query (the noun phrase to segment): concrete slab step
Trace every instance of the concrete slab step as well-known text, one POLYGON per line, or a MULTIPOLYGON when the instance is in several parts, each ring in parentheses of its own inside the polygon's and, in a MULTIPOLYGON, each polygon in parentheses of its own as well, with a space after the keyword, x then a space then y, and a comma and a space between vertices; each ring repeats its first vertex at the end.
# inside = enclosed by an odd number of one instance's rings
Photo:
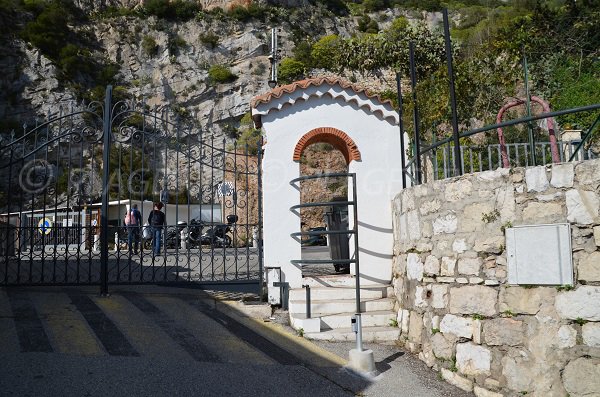
MULTIPOLYGON (((355 276, 347 275, 328 275, 326 276, 307 276, 302 279, 302 283, 305 285, 310 285, 312 289, 312 287, 340 287, 344 286, 349 287, 353 287, 356 285, 356 281, 355 276)), ((369 280, 365 280, 361 278, 361 286, 365 287, 368 286, 389 286, 389 284, 374 283, 369 280)))
MULTIPOLYGON (((399 340, 401 330, 396 327, 367 327, 363 326, 362 328, 363 342, 389 342, 399 340)), ((349 341, 356 341, 356 335, 349 326, 348 328, 337 329, 329 330, 317 333, 304 333, 304 337, 308 339, 330 341, 334 342, 349 341)))
MULTIPOLYGON (((351 319, 354 315, 354 313, 343 313, 330 315, 326 315, 318 313, 312 314, 311 318, 320 318, 322 331, 333 329, 347 328, 351 323, 351 319)), ((395 320, 397 316, 396 312, 386 311, 373 311, 371 312, 366 312, 361 314, 362 323, 364 327, 389 326, 391 320, 395 320)), ((296 325, 297 321, 306 318, 306 314, 300 314, 296 315, 290 315, 290 321, 292 326, 296 329, 300 327, 296 325)))
MULTIPOLYGON (((332 314, 349 313, 356 310, 356 304, 354 300, 334 299, 326 301, 311 301, 311 313, 320 313, 325 315, 332 314)), ((392 311, 394 306, 394 302, 392 298, 383 298, 381 299, 367 299, 361 300, 361 312, 380 311, 392 311)), ((306 313, 306 300, 289 300, 289 311, 290 315, 295 315, 299 313, 306 313)))
MULTIPOLYGON (((356 291, 355 287, 340 286, 336 287, 310 287, 311 297, 311 301, 339 299, 345 299, 354 300, 356 295, 356 291)), ((374 286, 361 288, 361 299, 372 299, 389 297, 392 289, 390 286, 374 286)), ((303 300, 306 296, 306 288, 301 288, 299 289, 291 289, 289 292, 289 296, 290 300, 303 300)))

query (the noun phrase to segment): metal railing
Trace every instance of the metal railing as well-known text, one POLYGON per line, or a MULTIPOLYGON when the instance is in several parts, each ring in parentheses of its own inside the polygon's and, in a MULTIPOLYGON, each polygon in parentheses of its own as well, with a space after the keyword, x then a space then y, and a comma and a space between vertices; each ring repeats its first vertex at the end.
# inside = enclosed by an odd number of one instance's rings
MULTIPOLYGON (((354 235, 354 258, 340 259, 305 259, 291 260, 291 264, 298 265, 331 264, 348 264, 353 263, 355 267, 356 311, 355 315, 356 321, 356 331, 357 335, 356 342, 358 351, 363 351, 362 342, 360 285, 359 251, 358 234, 358 219, 357 196, 356 173, 329 173, 304 176, 296 178, 290 181, 290 185, 300 190, 298 183, 304 181, 314 179, 336 177, 350 177, 352 182, 352 200, 344 201, 314 202, 300 204, 290 207, 290 211, 295 212, 303 208, 334 206, 343 206, 345 205, 353 207, 353 224, 352 229, 347 230, 294 232, 289 235, 301 242, 302 236, 324 235, 345 234, 349 236, 354 235)), ((310 315, 310 290, 308 287, 307 292, 307 319, 310 315)))
MULTIPOLYGON (((509 161, 509 165, 514 167, 552 164, 551 142, 534 142, 535 153, 532 157, 531 143, 494 144, 483 146, 460 146, 459 151, 455 150, 456 139, 449 137, 425 147, 415 145, 412 149, 413 157, 403 165, 403 187, 407 187, 406 179, 410 180, 413 185, 435 180, 458 176, 465 172, 477 172, 496 169, 503 166, 502 157, 505 153, 509 161), (456 156, 460 156, 460 161, 456 161, 456 156)), ((585 160, 599 157, 590 149, 583 149, 585 143, 589 141, 594 132, 600 124, 600 114, 591 126, 582 135, 580 140, 565 142, 557 142, 559 156, 561 162, 585 160)), ((594 111, 600 109, 600 103, 576 108, 544 113, 474 129, 460 134, 461 139, 501 128, 574 113, 594 111)))
MULTIPOLYGON (((460 157, 463 173, 471 173, 492 170, 502 167, 502 148, 500 144, 492 144, 487 146, 465 145, 460 145, 460 157)), ((455 154, 453 142, 448 143, 423 154, 421 161, 423 172, 423 182, 448 178, 454 176, 455 154)), ((507 157, 511 167, 527 167, 533 165, 530 146, 528 143, 511 143, 505 145, 507 157)), ((575 151, 580 140, 566 142, 558 141, 558 150, 560 162, 579 161, 598 158, 597 154, 590 149, 575 151)), ((546 165, 552 163, 551 147, 549 142, 535 142, 537 165, 546 165)))

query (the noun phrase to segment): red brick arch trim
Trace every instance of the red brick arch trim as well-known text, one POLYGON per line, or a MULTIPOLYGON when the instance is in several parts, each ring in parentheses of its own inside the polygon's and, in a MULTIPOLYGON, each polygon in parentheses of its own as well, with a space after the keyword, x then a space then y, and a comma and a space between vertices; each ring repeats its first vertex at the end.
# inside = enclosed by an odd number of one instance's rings
POLYGON ((299 161, 304 150, 310 145, 314 143, 329 143, 342 152, 348 165, 352 160, 361 161, 361 155, 355 142, 344 132, 335 128, 329 127, 319 127, 308 132, 299 140, 295 147, 293 158, 294 161, 299 161))

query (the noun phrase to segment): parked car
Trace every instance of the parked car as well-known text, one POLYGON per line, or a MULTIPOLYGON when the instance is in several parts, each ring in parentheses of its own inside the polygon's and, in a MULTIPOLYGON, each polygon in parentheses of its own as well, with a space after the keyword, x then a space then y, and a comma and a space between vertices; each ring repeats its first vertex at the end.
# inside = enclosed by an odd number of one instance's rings
MULTIPOLYGON (((325 234, 316 234, 314 235, 309 235, 306 239, 302 240, 302 246, 327 246, 327 238, 325 234)), ((315 227, 308 230, 309 232, 313 232, 326 231, 326 227, 315 227)))

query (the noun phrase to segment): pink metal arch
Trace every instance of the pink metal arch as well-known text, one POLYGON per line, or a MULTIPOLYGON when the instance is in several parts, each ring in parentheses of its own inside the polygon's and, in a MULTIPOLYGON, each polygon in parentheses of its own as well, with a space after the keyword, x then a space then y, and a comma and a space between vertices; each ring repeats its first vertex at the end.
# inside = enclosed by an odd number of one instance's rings
MULTIPOLYGON (((553 125, 553 120, 549 117, 547 121, 552 158, 553 163, 559 163, 560 159, 558 151, 558 147, 553 125)), ((510 166, 502 127, 497 128, 499 143, 500 143, 503 168, 509 168, 510 166)), ((502 118, 505 111, 511 108, 525 103, 525 101, 521 99, 517 99, 516 101, 510 102, 503 106, 497 114, 496 123, 498 124, 502 122, 502 118)), ((536 96, 531 96, 531 100, 541 105, 545 113, 550 112, 550 108, 547 102, 536 96)))

